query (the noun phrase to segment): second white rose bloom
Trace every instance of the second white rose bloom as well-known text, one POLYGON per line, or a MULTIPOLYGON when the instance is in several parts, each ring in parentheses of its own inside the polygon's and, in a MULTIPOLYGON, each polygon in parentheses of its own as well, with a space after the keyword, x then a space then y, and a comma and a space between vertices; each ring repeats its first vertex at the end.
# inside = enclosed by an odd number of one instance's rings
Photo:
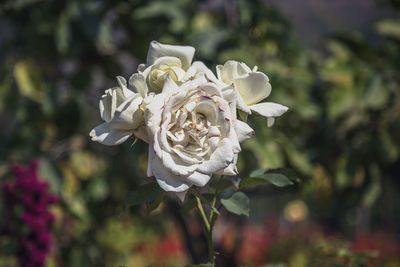
POLYGON ((135 93, 127 88, 125 79, 121 77, 117 77, 119 87, 116 87, 106 90, 99 103, 100 115, 105 122, 94 128, 89 134, 92 140, 107 145, 118 145, 124 142, 140 127, 144 120, 143 115, 144 112, 141 107, 143 100, 143 98, 140 93, 135 93))
POLYGON ((250 114, 254 112, 267 118, 268 122, 268 126, 272 126, 276 117, 280 116, 288 110, 288 108, 280 104, 269 102, 257 103, 269 96, 271 91, 271 86, 269 82, 269 78, 264 73, 257 71, 257 67, 250 69, 245 63, 229 60, 223 65, 219 65, 216 67, 218 80, 228 85, 232 84, 236 90, 237 98, 237 104, 238 108, 246 113, 250 114))

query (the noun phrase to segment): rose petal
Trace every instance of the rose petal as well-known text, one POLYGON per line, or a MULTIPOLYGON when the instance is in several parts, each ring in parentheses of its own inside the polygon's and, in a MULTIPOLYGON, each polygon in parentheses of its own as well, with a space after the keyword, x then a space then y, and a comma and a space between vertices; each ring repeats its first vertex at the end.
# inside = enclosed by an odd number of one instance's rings
MULTIPOLYGON (((246 74, 252 72, 252 71, 246 64, 242 62, 238 62, 237 67, 237 72, 239 76, 245 75, 246 74)), ((252 69, 257 69, 257 66, 256 66, 252 69)))
POLYGON ((216 69, 218 79, 226 83, 226 84, 230 84, 233 80, 234 79, 240 76, 246 75, 247 73, 251 72, 251 70, 246 64, 231 60, 229 60, 223 65, 218 65, 216 69))
POLYGON ((187 155, 183 152, 178 149, 174 148, 172 148, 170 149, 176 153, 180 158, 181 160, 187 164, 198 164, 202 162, 194 157, 191 157, 187 155))
POLYGON ((182 78, 182 82, 184 82, 203 76, 209 81, 217 85, 218 87, 223 88, 227 85, 226 84, 219 80, 217 78, 214 74, 203 62, 199 61, 196 61, 192 63, 192 64, 186 72, 185 76, 182 78))
POLYGON ((224 117, 222 113, 215 104, 212 100, 203 98, 200 102, 199 100, 199 102, 195 108, 195 112, 204 114, 207 118, 213 125, 217 125, 219 120, 222 121, 224 120, 224 117))
POLYGON ((173 174, 165 168, 158 157, 153 157, 152 163, 151 165, 152 171, 154 175, 156 178, 157 182, 163 190, 167 191, 178 192, 182 192, 187 190, 190 188, 191 184, 182 180, 182 177, 173 174))
POLYGON ((237 119, 235 126, 235 128, 239 142, 243 142, 243 141, 248 139, 254 136, 254 130, 246 123, 242 121, 238 120, 237 119))
POLYGON ((219 137, 221 134, 218 126, 215 126, 211 125, 208 130, 208 136, 211 137, 219 137))
POLYGON ((271 86, 268 78, 264 73, 258 72, 250 72, 246 76, 234 79, 234 84, 243 100, 247 105, 251 105, 256 103, 264 99, 270 94, 271 90, 271 86))
POLYGON ((135 89, 143 98, 147 96, 148 92, 148 87, 147 89, 146 81, 143 75, 139 73, 134 73, 129 79, 129 85, 135 89))
POLYGON ((153 176, 152 167, 152 162, 154 157, 155 157, 153 148, 150 146, 149 145, 148 156, 148 164, 147 171, 146 173, 147 177, 151 177, 153 176))
POLYGON ((206 174, 210 174, 215 173, 215 172, 225 168, 231 163, 232 163, 234 155, 233 153, 232 146, 233 148, 232 142, 228 138, 224 138, 219 142, 218 146, 214 152, 213 152, 208 160, 199 165, 197 169, 198 171, 206 174))
POLYGON ((109 89, 105 91, 105 94, 104 94, 99 102, 99 105, 100 115, 103 120, 107 122, 111 120, 112 118, 112 109, 116 110, 115 109, 116 107, 113 108, 113 101, 113 96, 112 89, 109 89))
POLYGON ((143 112, 139 109, 139 105, 142 103, 143 99, 138 95, 134 95, 128 99, 119 106, 115 112, 111 120, 100 125, 93 129, 89 134, 93 141, 96 141, 106 145, 117 145, 127 140, 132 133, 134 129, 138 128, 143 122, 143 112))
POLYGON ((94 141, 98 142, 105 145, 118 145, 124 142, 132 135, 133 131, 131 130, 126 130, 116 129, 111 126, 109 122, 106 122, 99 125, 92 130, 89 134, 90 138, 94 141))
POLYGON ((234 126, 236 124, 237 118, 237 109, 236 100, 232 100, 234 101, 229 102, 229 105, 231 113, 231 122, 234 126))
POLYGON ((153 140, 153 148, 155 156, 157 156, 160 160, 162 157, 162 149, 160 145, 160 141, 158 137, 159 135, 159 130, 158 128, 154 135, 153 140))
POLYGON ((167 56, 162 56, 156 59, 152 65, 154 66, 151 68, 156 68, 162 65, 164 65, 170 67, 177 67, 181 68, 182 66, 182 62, 180 58, 173 56, 165 55, 167 56))
POLYGON ((123 94, 122 89, 118 87, 114 87, 105 91, 99 103, 99 107, 100 113, 102 119, 107 122, 111 120, 114 116, 114 114, 118 106, 122 104, 126 99, 126 98, 123 94))
POLYGON ((165 56, 171 56, 179 58, 182 62, 183 69, 188 69, 193 58, 195 52, 195 48, 190 46, 182 46, 170 45, 162 44, 156 41, 152 41, 150 45, 149 50, 147 55, 146 64, 148 66, 152 65, 159 58, 165 56))
POLYGON ((143 98, 139 94, 135 94, 135 95, 128 99, 123 103, 119 106, 115 112, 113 119, 109 122, 112 126, 114 128, 125 130, 133 130, 139 127, 143 122, 143 111, 139 107, 142 102, 143 102, 143 98))
POLYGON ((201 86, 202 85, 206 84, 207 82, 206 78, 202 75, 197 78, 193 80, 188 81, 184 83, 179 87, 179 91, 185 91, 193 89, 201 86))
POLYGON ((247 114, 251 114, 251 110, 250 109, 245 102, 239 92, 237 88, 235 86, 234 88, 236 96, 236 102, 237 108, 247 113, 247 114))
POLYGON ((127 88, 127 84, 125 78, 124 78, 121 76, 117 76, 117 81, 126 99, 127 98, 128 98, 134 95, 135 93, 127 88))
POLYGON ((275 121, 275 118, 273 117, 268 117, 267 120, 267 127, 272 127, 275 121))
POLYGON ((174 78, 177 82, 182 80, 186 73, 181 67, 170 66, 170 68, 172 71, 171 75, 175 76, 174 77, 174 78))
POLYGON ((285 113, 288 109, 288 107, 284 106, 283 105, 271 102, 264 102, 262 103, 261 103, 249 106, 250 109, 260 115, 266 117, 278 117, 285 113))
POLYGON ((211 175, 198 172, 195 171, 190 175, 186 179, 195 185, 201 187, 205 186, 209 181, 211 179, 211 175))
POLYGON ((232 127, 229 133, 229 134, 228 138, 230 139, 232 143, 232 147, 233 153, 237 154, 238 153, 242 150, 241 149, 237 135, 235 130, 234 127, 232 127))
POLYGON ((134 130, 133 132, 135 136, 136 137, 142 140, 147 143, 149 143, 149 139, 147 133, 145 125, 141 125, 141 126, 134 130))
POLYGON ((230 164, 224 169, 220 171, 216 172, 217 173, 215 174, 224 175, 234 176, 239 174, 236 167, 237 162, 238 158, 238 154, 234 154, 234 159, 232 163, 230 164))
POLYGON ((208 139, 210 140, 208 140, 211 152, 213 152, 218 148, 218 144, 219 144, 221 138, 217 136, 213 136, 208 139))
POLYGON ((149 134, 149 138, 152 139, 155 133, 159 127, 161 122, 161 119, 162 111, 164 108, 165 99, 163 94, 160 94, 156 95, 152 98, 151 99, 150 103, 147 104, 145 112, 145 119, 147 127, 149 134))
POLYGON ((166 150, 167 152, 171 152, 171 147, 168 142, 167 137, 167 128, 170 121, 171 114, 169 112, 164 119, 164 120, 161 126, 155 135, 160 145, 162 150, 166 150))
POLYGON ((201 89, 211 96, 217 96, 222 97, 223 95, 221 89, 213 83, 209 83, 208 81, 208 83, 201 86, 201 89))
POLYGON ((235 88, 232 86, 226 86, 221 90, 223 95, 223 98, 229 102, 235 102, 236 98, 235 88))
POLYGON ((170 75, 167 75, 167 78, 165 80, 164 85, 162 89, 162 93, 167 96, 170 95, 171 95, 179 90, 179 88, 175 82, 173 80, 170 75))
POLYGON ((146 68, 146 64, 139 64, 137 68, 138 73, 139 72, 143 72, 146 68))
POLYGON ((189 165, 183 165, 183 163, 180 159, 176 154, 173 155, 164 151, 162 151, 162 155, 161 155, 163 166, 169 170, 169 171, 175 175, 183 176, 187 176, 192 174, 197 168, 197 164, 189 165))
POLYGON ((162 91, 167 76, 171 76, 172 80, 176 82, 181 80, 184 76, 185 72, 182 68, 182 63, 180 59, 176 57, 168 56, 162 56, 164 57, 157 58, 154 63, 147 68, 141 73, 146 80, 146 84, 148 89, 152 92, 158 93, 162 91))

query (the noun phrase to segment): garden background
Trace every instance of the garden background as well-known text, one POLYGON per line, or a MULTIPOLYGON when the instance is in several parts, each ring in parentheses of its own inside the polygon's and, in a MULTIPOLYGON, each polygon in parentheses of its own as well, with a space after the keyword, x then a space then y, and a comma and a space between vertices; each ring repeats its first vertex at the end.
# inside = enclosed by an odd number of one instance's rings
MULTIPOLYGON (((195 46, 197 58, 213 68, 229 59, 242 61, 251 67, 255 65, 269 76, 273 94, 267 99, 289 107, 289 111, 277 120, 273 128, 267 128, 265 119, 255 117, 249 120, 257 135, 243 143, 238 165, 240 176, 245 177, 256 168, 289 168, 301 182, 292 186, 281 188, 270 185, 247 189, 251 202, 250 218, 223 213, 216 226, 215 237, 218 266, 400 266, 400 3, 396 0, 323 1, 233 0, 199 1, 179 0, 171 1, 7 0, 0 3, 0 186, 15 179, 13 164, 29 165, 32 160, 38 159, 40 177, 49 182, 49 190, 58 197, 58 203, 48 208, 55 216, 51 251, 46 260, 46 266, 130 266, 184 266, 191 262, 200 263, 206 260, 205 241, 195 213, 188 209, 182 214, 179 201, 173 197, 152 212, 144 205, 122 209, 127 193, 146 181, 147 156, 146 145, 133 139, 118 147, 108 147, 89 141, 88 132, 101 121, 98 110, 98 102, 105 89, 115 86, 117 74, 128 78, 145 59, 150 41, 195 46)), ((0 231, 0 266, 17 266, 19 236, 0 231)), ((10 227, 10 213, 19 214, 6 205, 4 189, 0 196, 0 229, 10 227)), ((23 222, 11 226, 20 228, 23 235, 23 222)))

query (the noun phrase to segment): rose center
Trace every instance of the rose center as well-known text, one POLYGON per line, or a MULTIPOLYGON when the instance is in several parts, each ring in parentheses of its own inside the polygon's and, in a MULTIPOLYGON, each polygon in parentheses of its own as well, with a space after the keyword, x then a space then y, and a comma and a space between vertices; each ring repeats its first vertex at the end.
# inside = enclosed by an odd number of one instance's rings
POLYGON ((172 113, 172 117, 167 129, 167 141, 172 148, 186 154, 188 156, 196 158, 202 158, 206 157, 211 153, 209 141, 210 135, 210 127, 214 127, 206 115, 196 110, 196 106, 203 97, 196 95, 185 104, 180 107, 176 112, 172 113))

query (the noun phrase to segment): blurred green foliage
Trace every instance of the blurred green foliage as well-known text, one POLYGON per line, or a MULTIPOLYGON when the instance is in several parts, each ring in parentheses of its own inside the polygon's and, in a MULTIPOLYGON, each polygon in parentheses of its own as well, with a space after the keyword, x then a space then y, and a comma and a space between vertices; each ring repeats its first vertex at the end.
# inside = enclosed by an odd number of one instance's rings
MULTIPOLYGON (((14 162, 26 163, 35 158, 41 158, 41 176, 50 181, 53 191, 59 194, 62 204, 53 211, 57 214, 56 251, 48 266, 98 266, 129 265, 133 260, 140 265, 154 264, 138 256, 137 244, 168 234, 165 219, 144 217, 141 207, 133 208, 131 213, 121 213, 123 200, 128 192, 144 182, 147 159, 146 145, 138 141, 132 148, 133 139, 118 147, 106 147, 89 141, 88 132, 99 123, 98 100, 105 89, 115 86, 117 75, 130 76, 145 59, 149 42, 154 39, 166 43, 196 46, 196 57, 212 67, 231 59, 243 61, 250 66, 256 65, 269 76, 273 89, 268 101, 275 101, 290 107, 289 113, 278 119, 274 128, 267 128, 263 118, 251 118, 249 122, 256 131, 255 137, 244 143, 238 165, 241 177, 246 178, 256 168, 290 167, 304 182, 289 188, 266 188, 267 192, 251 191, 255 219, 274 209, 280 214, 289 199, 301 198, 308 204, 311 219, 321 223, 329 229, 347 234, 379 228, 389 228, 395 233, 400 231, 399 169, 400 127, 400 25, 397 1, 381 1, 386 7, 390 6, 395 16, 375 24, 380 41, 373 45, 358 33, 336 34, 327 39, 322 52, 306 48, 292 34, 289 21, 273 7, 260 0, 202 1, 177 0, 173 1, 149 1, 73 0, 69 1, 21 0, 5 0, 0 5, 0 123, 0 180, 12 179, 10 168, 14 162)), ((0 242, 0 266, 11 266, 13 261, 3 249, 8 245, 0 242)), ((181 256, 181 265, 188 260, 181 256)))

